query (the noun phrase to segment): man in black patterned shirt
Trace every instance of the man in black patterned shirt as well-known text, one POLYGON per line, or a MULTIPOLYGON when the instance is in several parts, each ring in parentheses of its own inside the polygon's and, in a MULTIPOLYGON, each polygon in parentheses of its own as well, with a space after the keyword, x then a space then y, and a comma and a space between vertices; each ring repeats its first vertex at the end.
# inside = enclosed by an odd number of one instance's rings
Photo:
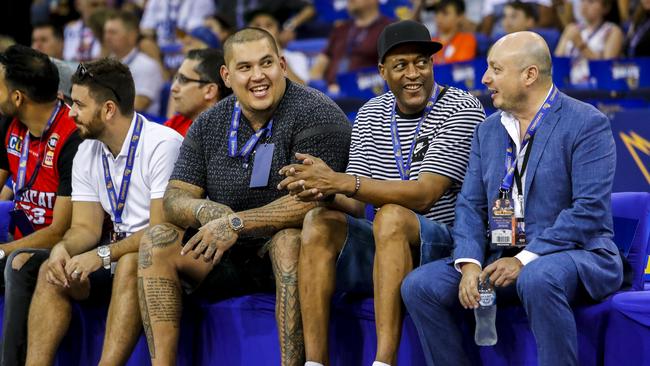
POLYGON ((350 140, 350 126, 344 113, 328 98, 319 92, 293 83, 285 78, 286 64, 270 34, 260 29, 248 28, 230 36, 224 45, 226 65, 221 68, 222 79, 235 93, 205 112, 192 124, 184 142, 164 198, 165 215, 169 223, 151 228, 141 242, 138 281, 141 312, 153 365, 174 364, 179 333, 181 286, 214 299, 272 290, 274 271, 277 301, 276 309, 283 365, 301 365, 304 355, 296 276, 301 224, 305 214, 317 204, 300 202, 276 189, 282 177, 277 172, 284 166, 295 161, 296 152, 306 152, 322 156, 339 172, 345 168, 350 140), (270 237, 270 257, 258 255, 270 237), (154 302, 160 306, 149 306, 154 302))
POLYGON ((325 197, 332 201, 329 207, 319 207, 309 212, 304 221, 299 266, 299 285, 304 325, 305 350, 309 366, 328 364, 327 333, 330 300, 334 290, 374 295, 377 336, 377 350, 374 366, 383 366, 395 363, 401 328, 401 308, 400 283, 413 267, 448 255, 452 245, 450 229, 454 219, 454 205, 466 168, 474 129, 485 117, 480 101, 460 89, 435 85, 432 69, 432 55, 442 47, 439 43, 431 41, 426 26, 412 21, 403 21, 386 26, 378 40, 379 70, 391 91, 369 101, 359 111, 354 125, 348 166, 345 174, 336 172, 320 159, 307 155, 298 156, 304 163, 282 168, 288 178, 280 184, 303 201, 321 200, 325 197), (374 223, 361 217, 365 203, 379 208, 374 223))

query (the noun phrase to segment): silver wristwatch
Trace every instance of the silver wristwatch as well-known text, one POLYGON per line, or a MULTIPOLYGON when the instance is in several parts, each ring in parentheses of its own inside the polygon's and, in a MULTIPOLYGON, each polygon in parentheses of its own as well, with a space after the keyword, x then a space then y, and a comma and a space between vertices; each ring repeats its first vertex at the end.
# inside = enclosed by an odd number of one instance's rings
POLYGON ((0 260, 4 259, 6 255, 5 251, 2 249, 0 249, 0 260))
POLYGON ((98 247, 97 251, 97 255, 101 258, 103 266, 106 270, 111 268, 111 251, 109 246, 105 245, 98 247))
POLYGON ((240 217, 235 214, 231 214, 229 215, 228 216, 228 223, 230 227, 234 232, 238 233, 244 229, 244 225, 243 221, 240 217))

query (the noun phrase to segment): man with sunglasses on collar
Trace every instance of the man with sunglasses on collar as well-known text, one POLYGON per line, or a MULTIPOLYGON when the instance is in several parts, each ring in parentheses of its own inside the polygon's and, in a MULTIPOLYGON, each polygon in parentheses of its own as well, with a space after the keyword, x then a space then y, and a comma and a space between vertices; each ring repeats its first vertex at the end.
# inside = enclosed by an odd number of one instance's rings
POLYGON ((172 128, 182 135, 185 136, 194 119, 201 113, 232 93, 231 89, 226 86, 220 74, 220 69, 224 62, 223 51, 208 48, 191 50, 181 65, 175 76, 172 84, 170 101, 172 108, 176 114, 163 124, 172 128))
POLYGON ((303 201, 324 200, 331 202, 330 206, 316 208, 307 214, 303 223, 299 268, 301 309, 303 314, 305 345, 308 363, 312 366, 329 364, 327 347, 330 300, 335 290, 374 296, 377 339, 375 366, 395 364, 402 325, 400 282, 416 266, 448 255, 452 246, 450 228, 454 221, 454 206, 466 168, 474 129, 484 118, 484 111, 479 101, 467 92, 436 84, 433 75, 433 55, 443 47, 440 43, 432 41, 425 25, 412 21, 402 21, 386 26, 378 39, 379 71, 391 91, 368 101, 359 111, 352 133, 352 141, 346 173, 335 173, 319 158, 307 155, 297 156, 303 162, 281 169, 287 178, 279 185, 303 201), (371 204, 378 208, 374 223, 362 217, 365 204, 371 204))
POLYGON ((139 241, 148 226, 163 222, 162 198, 183 138, 171 129, 150 122, 134 111, 135 87, 128 67, 113 59, 102 59, 87 64, 81 63, 72 79, 72 105, 70 113, 79 129, 80 136, 84 139, 74 160, 72 176, 72 225, 60 242, 54 246, 49 258, 41 267, 29 314, 27 365, 52 365, 60 341, 67 331, 71 316, 71 300, 85 300, 99 302, 110 301, 104 344, 100 365, 112 365, 125 364, 140 334, 141 324, 137 304, 136 272, 139 241), (112 226, 108 240, 102 239, 102 230, 105 214, 110 216, 112 226))
POLYGON ((72 204, 70 200, 72 162, 80 142, 76 127, 72 119, 68 116, 69 108, 57 98, 59 75, 56 67, 46 55, 27 47, 15 44, 0 55, 0 113, 6 120, 1 134, 5 148, 0 150, 0 185, 4 185, 10 174, 14 180, 14 210, 10 213, 14 228, 12 232, 14 241, 0 245, 0 274, 4 273, 5 299, 1 365, 18 365, 23 363, 26 349, 26 332, 27 312, 39 266, 47 258, 49 249, 61 239, 70 225, 72 204))

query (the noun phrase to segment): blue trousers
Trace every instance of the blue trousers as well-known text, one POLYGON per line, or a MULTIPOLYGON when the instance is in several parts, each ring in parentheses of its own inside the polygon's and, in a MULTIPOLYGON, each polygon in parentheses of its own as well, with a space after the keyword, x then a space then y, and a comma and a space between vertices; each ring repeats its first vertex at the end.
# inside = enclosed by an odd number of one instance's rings
MULTIPOLYGON (((565 253, 560 252, 540 257, 529 263, 522 269, 516 282, 516 292, 527 314, 537 345, 539 365, 577 365, 577 331, 571 305, 584 290, 580 291, 582 285, 574 261, 565 253)), ((471 365, 462 347, 462 337, 456 314, 461 308, 458 296, 458 291, 461 275, 452 265, 448 257, 417 268, 406 277, 401 288, 403 300, 417 328, 427 365, 471 365)), ((585 255, 596 255, 585 250, 585 255)))

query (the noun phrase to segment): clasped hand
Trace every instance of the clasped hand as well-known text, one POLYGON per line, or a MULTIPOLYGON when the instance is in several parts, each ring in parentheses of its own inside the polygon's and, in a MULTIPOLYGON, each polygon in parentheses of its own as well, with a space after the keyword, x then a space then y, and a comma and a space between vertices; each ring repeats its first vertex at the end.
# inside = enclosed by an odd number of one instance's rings
POLYGON ((227 216, 211 221, 201 227, 197 233, 188 241, 182 249, 181 255, 185 255, 190 254, 195 260, 202 256, 205 262, 212 262, 213 265, 219 262, 224 253, 237 241, 238 237, 237 233, 230 227, 227 216))
POLYGON ((334 181, 336 173, 322 160, 307 154, 296 153, 296 158, 302 163, 288 165, 282 168, 278 173, 286 178, 280 182, 277 188, 281 190, 287 189, 291 195, 302 201, 318 201, 329 195, 337 193, 335 187, 334 181))
POLYGON ((46 279, 49 283, 63 287, 69 288, 71 284, 86 281, 89 275, 101 268, 102 262, 97 253, 93 250, 71 257, 65 248, 60 245, 56 245, 52 250, 49 261, 48 271, 46 275, 46 279))

